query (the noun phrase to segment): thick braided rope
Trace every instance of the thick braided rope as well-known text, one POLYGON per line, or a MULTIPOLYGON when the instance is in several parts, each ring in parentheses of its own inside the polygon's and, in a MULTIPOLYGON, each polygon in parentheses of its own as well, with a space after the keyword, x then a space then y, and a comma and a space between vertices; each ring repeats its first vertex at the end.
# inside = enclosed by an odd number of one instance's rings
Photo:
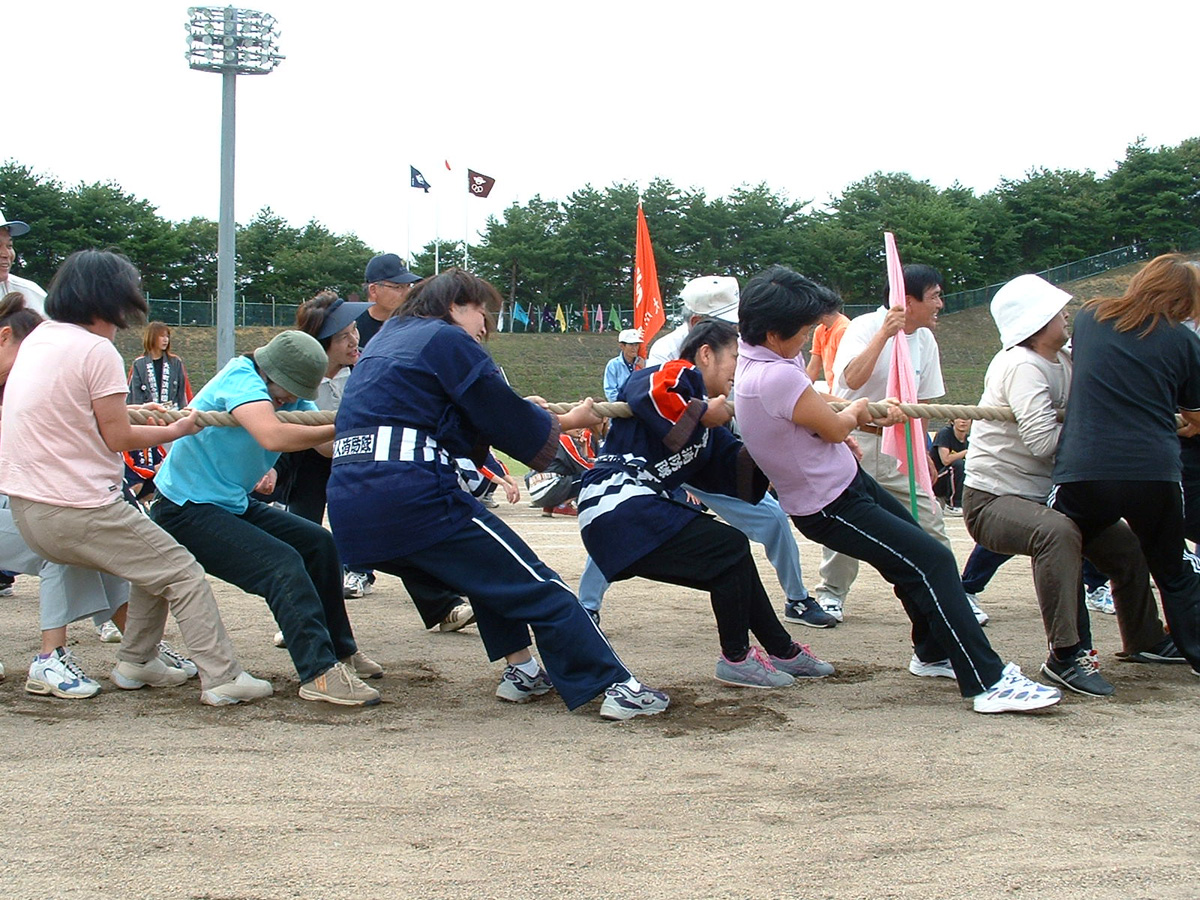
MULTIPOLYGON (((1013 422, 1015 418, 1010 408, 990 406, 940 404, 899 404, 900 411, 911 418, 950 420, 956 418, 1013 422)), ((277 411, 276 415, 282 422, 310 425, 333 424, 336 413, 332 411, 277 411)), ((137 409, 129 409, 131 424, 150 424, 152 418, 167 423, 182 418, 187 412, 179 410, 166 410, 155 412, 137 409)), ((595 402, 593 408, 597 415, 608 418, 630 418, 632 414, 626 402, 595 402)), ((238 424, 231 413, 200 412, 197 419, 206 426, 234 426, 238 424)), ((548 409, 555 414, 565 414, 579 404, 573 403, 548 403, 548 409)), ((873 417, 884 417, 889 407, 884 403, 869 403, 868 408, 873 417)), ((840 412, 850 404, 845 401, 833 401, 829 407, 840 412)), ((1177 416, 1177 425, 1182 428, 1183 420, 1177 416)))
MULTIPOLYGON (((912 418, 952 419, 956 418, 997 421, 1015 421, 1011 409, 1006 407, 936 404, 900 404, 901 412, 912 418)), ((331 411, 277 411, 276 415, 282 422, 310 425, 333 424, 335 413, 331 411)), ((129 409, 132 424, 150 424, 152 419, 166 423, 182 418, 187 412, 180 410, 153 411, 129 409)), ((593 409, 597 415, 608 418, 628 418, 633 415, 627 402, 595 402, 593 409)), ((238 424, 232 414, 219 412, 200 412, 197 419, 205 426, 234 426, 238 424)), ((556 414, 565 414, 579 404, 573 403, 549 403, 547 409, 556 414)), ((881 417, 887 414, 887 405, 883 403, 872 403, 867 406, 873 416, 881 417)), ((844 401, 830 402, 832 410, 839 411, 850 405, 844 401)))
MULTIPOLYGON (((997 421, 1016 421, 1010 408, 966 405, 932 404, 900 404, 901 411, 911 418, 951 419, 956 418, 997 421)), ((621 402, 596 402, 593 407, 598 416, 616 418, 632 417, 628 404, 621 402)), ((873 417, 887 416, 888 405, 880 402, 867 404, 873 417)), ((549 410, 557 414, 565 413, 578 404, 562 403, 550 403, 549 410)), ((850 404, 845 401, 830 402, 831 409, 839 412, 850 404)))
MULTIPOLYGON (((276 415, 280 421, 296 424, 313 425, 324 425, 333 424, 336 415, 335 411, 277 411, 276 415)), ((130 409, 129 413, 131 424, 153 424, 152 419, 164 423, 169 423, 184 417, 189 410, 174 410, 152 411, 141 409, 130 409)), ((203 411, 198 413, 198 421, 206 426, 235 426, 239 424, 231 413, 203 411)))

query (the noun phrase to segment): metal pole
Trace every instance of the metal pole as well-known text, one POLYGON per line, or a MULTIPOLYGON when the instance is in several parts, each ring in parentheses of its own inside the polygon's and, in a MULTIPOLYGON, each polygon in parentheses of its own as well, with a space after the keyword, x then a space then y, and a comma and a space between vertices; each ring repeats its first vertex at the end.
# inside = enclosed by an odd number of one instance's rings
MULTIPOLYGON (((222 368, 235 354, 235 254, 236 228, 234 210, 235 116, 236 98, 236 72, 223 71, 221 150, 221 171, 218 245, 218 297, 216 321, 217 333, 217 368, 222 368)), ((228 16, 226 22, 227 33, 235 26, 228 16)))

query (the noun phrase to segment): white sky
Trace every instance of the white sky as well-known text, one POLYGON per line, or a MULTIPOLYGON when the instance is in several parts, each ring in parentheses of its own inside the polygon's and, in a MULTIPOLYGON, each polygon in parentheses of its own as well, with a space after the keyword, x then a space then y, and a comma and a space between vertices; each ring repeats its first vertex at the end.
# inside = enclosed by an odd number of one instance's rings
MULTIPOLYGON (((981 193, 1036 166, 1109 171, 1140 134, 1157 147, 1200 134, 1193 101, 1200 3, 1192 2, 825 3, 801 2, 457 2, 409 3, 264 0, 260 8, 277 17, 285 61, 269 76, 238 77, 237 220, 243 224, 265 205, 299 226, 313 217, 337 233, 353 231, 374 248, 404 254, 435 235, 456 240, 517 199, 562 198, 582 186, 667 177, 679 187, 702 187, 711 199, 760 180, 792 197, 820 202, 875 170, 904 171, 944 188, 957 180, 981 193), (498 179, 486 201, 466 194, 467 167, 498 179), (407 186, 411 163, 435 186, 428 195, 407 186)), ((221 77, 188 69, 185 59, 187 6, 165 0, 5 0, 0 15, 8 104, 0 132, 0 160, 12 159, 70 184, 112 180, 169 218, 218 217, 221 77)))

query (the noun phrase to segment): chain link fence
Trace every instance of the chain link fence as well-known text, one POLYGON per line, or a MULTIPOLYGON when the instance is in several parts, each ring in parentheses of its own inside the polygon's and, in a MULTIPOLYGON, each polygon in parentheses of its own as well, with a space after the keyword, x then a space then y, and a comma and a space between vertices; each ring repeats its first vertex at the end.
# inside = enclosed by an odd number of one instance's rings
MULTIPOLYGON (((1057 285, 1099 274, 1135 262, 1151 258, 1165 251, 1161 244, 1140 242, 1034 273, 1057 285)), ((984 287, 949 294, 944 297, 944 309, 947 313, 959 311, 988 303, 1006 282, 1001 282, 984 287)), ((1200 231, 1193 231, 1182 236, 1172 243, 1172 251, 1187 252, 1200 248, 1200 231)))

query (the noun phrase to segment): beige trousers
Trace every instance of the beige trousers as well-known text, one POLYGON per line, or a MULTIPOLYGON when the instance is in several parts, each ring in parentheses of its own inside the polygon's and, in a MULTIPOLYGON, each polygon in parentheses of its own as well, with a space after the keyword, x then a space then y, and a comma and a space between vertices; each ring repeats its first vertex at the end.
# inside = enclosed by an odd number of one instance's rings
POLYGON ((168 609, 175 618, 188 651, 199 671, 202 691, 232 681, 243 671, 222 622, 214 596, 201 566, 187 550, 129 503, 118 501, 102 507, 85 509, 50 505, 10 496, 13 517, 26 543, 41 556, 56 563, 85 567, 118 576, 131 584, 126 626, 117 658, 141 664, 155 657, 164 631, 168 609))

